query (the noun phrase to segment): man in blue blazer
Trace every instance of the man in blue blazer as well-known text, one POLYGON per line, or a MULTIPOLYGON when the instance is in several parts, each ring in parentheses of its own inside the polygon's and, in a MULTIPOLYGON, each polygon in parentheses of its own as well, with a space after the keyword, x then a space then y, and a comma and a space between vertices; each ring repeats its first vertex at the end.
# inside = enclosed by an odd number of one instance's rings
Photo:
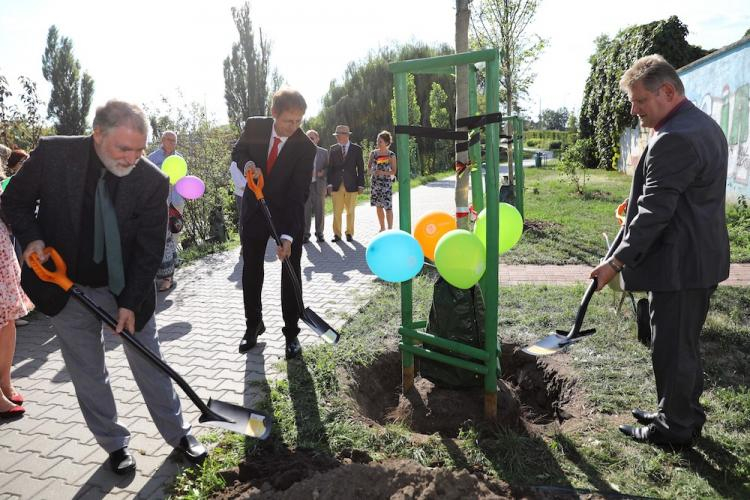
POLYGON ((620 272, 625 289, 649 292, 652 360, 657 392, 657 411, 633 410, 633 416, 642 426, 620 425, 621 432, 636 440, 659 444, 688 445, 700 434, 706 418, 699 401, 703 388, 703 373, 700 355, 699 336, 709 308, 710 298, 717 285, 729 276, 729 245, 725 217, 725 200, 728 154, 727 141, 719 125, 685 98, 683 85, 674 68, 658 54, 640 58, 621 78, 620 87, 629 97, 632 114, 638 116, 643 127, 653 128, 653 133, 635 171, 628 203, 624 236, 610 259, 594 269, 590 275, 597 278, 599 290, 620 272))
MULTIPOLYGON (((275 226, 283 244, 276 249, 279 260, 289 259, 301 286, 301 273, 300 264, 304 231, 304 207, 308 196, 313 163, 317 149, 300 127, 306 108, 306 103, 302 95, 294 89, 282 88, 273 97, 271 111, 272 117, 252 117, 247 120, 243 131, 232 152, 232 159, 242 171, 250 171, 254 176, 263 175, 265 184, 263 192, 275 226)), ((241 238, 244 264, 242 277, 246 330, 239 347, 239 353, 245 353, 256 345, 258 336, 265 331, 262 315, 261 296, 264 278, 264 258, 266 246, 271 233, 255 194, 246 188, 243 197, 241 238)), ((283 333, 286 341, 286 359, 299 357, 301 349, 297 336, 300 330, 298 324, 301 314, 295 288, 290 277, 282 267, 281 286, 282 314, 284 321, 283 333)))
POLYGON ((328 175, 328 194, 332 195, 333 211, 333 227, 334 235, 333 242, 341 241, 342 225, 342 215, 345 208, 347 213, 346 226, 346 238, 349 242, 353 241, 355 213, 358 195, 364 191, 364 165, 362 148, 357 144, 350 142, 351 131, 347 125, 337 125, 334 135, 338 143, 330 147, 329 152, 328 175))

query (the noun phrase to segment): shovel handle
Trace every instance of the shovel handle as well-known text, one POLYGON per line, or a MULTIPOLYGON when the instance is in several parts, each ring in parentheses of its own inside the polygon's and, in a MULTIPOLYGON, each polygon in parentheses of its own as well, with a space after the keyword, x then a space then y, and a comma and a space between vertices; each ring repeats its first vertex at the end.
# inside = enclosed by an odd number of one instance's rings
POLYGON ((39 259, 39 257, 36 253, 32 253, 28 259, 28 263, 37 276, 43 281, 55 284, 67 292, 72 288, 74 284, 66 275, 67 268, 65 262, 57 251, 52 247, 45 247, 43 251, 45 254, 49 255, 55 268, 54 270, 50 270, 43 265, 39 259))
POLYGON ((262 173, 258 175, 258 180, 256 181, 249 169, 245 174, 247 184, 250 189, 255 195, 258 201, 262 200, 264 197, 263 193, 264 181, 264 177, 262 173))

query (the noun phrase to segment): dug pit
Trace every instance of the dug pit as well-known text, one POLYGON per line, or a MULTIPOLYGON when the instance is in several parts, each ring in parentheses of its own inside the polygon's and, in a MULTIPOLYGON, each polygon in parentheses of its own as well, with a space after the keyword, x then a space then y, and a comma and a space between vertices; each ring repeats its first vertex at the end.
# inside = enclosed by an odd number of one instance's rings
MULTIPOLYGON (((438 433, 445 437, 457 437, 461 429, 468 423, 481 423, 484 419, 484 391, 482 387, 455 389, 441 387, 428 379, 417 376, 413 388, 403 395, 401 387, 401 355, 397 350, 385 354, 368 366, 358 368, 344 376, 346 386, 362 417, 378 424, 401 423, 414 432, 424 434, 438 433)), ((517 344, 503 344, 501 351, 501 376, 497 386, 497 425, 525 434, 532 433, 542 427, 559 424, 575 416, 575 380, 566 373, 565 366, 554 357, 536 358, 523 354, 517 344)))

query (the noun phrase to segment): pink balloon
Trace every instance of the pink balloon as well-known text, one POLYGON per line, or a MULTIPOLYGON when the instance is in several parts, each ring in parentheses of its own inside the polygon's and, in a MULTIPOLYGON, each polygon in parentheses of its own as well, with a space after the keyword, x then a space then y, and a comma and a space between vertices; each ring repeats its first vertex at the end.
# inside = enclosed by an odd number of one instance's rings
POLYGON ((187 175, 178 180, 175 185, 175 189, 179 195, 186 199, 193 200, 201 197, 205 191, 205 184, 200 178, 191 175, 187 175))

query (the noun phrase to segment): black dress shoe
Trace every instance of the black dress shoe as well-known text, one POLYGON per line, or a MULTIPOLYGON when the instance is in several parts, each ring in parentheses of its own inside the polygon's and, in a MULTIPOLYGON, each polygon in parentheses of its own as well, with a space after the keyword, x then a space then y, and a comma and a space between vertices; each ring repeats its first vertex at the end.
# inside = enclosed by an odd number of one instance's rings
POLYGON ((620 425, 619 429, 622 433, 638 442, 645 442, 660 445, 668 445, 677 448, 688 447, 692 446, 692 440, 688 439, 687 441, 679 442, 671 440, 662 435, 656 427, 652 423, 651 425, 642 427, 627 425, 620 425))
POLYGON ((346 238, 347 242, 353 242, 353 236, 348 234, 347 233, 346 238))
POLYGON ((109 454, 109 463, 112 471, 119 475, 125 475, 134 471, 136 467, 135 459, 126 446, 122 448, 114 451, 109 454))
POLYGON ((639 423, 644 425, 648 425, 654 422, 658 416, 658 412, 650 412, 640 409, 636 408, 631 411, 632 415, 639 423))
POLYGON ((310 238, 308 237, 304 237, 302 243, 305 244, 310 243, 310 238))
POLYGON ((316 237, 316 241, 320 243, 320 242, 324 242, 325 241, 323 236, 321 235, 320 235, 316 237))
POLYGON ((285 358, 288 360, 294 359, 300 357, 302 350, 301 346, 297 338, 287 339, 286 343, 285 354, 285 358))
POLYGON ((175 449, 182 453, 187 460, 195 464, 201 464, 206 458, 208 453, 205 447, 191 434, 186 434, 180 441, 175 449))
POLYGON ((341 241, 341 240, 340 236, 336 235, 334 235, 333 239, 330 241, 334 242, 338 242, 341 241))
POLYGON ((238 350, 240 354, 244 354, 254 347, 257 343, 257 337, 265 331, 265 327, 263 321, 261 320, 254 329, 248 328, 239 345, 238 350))

